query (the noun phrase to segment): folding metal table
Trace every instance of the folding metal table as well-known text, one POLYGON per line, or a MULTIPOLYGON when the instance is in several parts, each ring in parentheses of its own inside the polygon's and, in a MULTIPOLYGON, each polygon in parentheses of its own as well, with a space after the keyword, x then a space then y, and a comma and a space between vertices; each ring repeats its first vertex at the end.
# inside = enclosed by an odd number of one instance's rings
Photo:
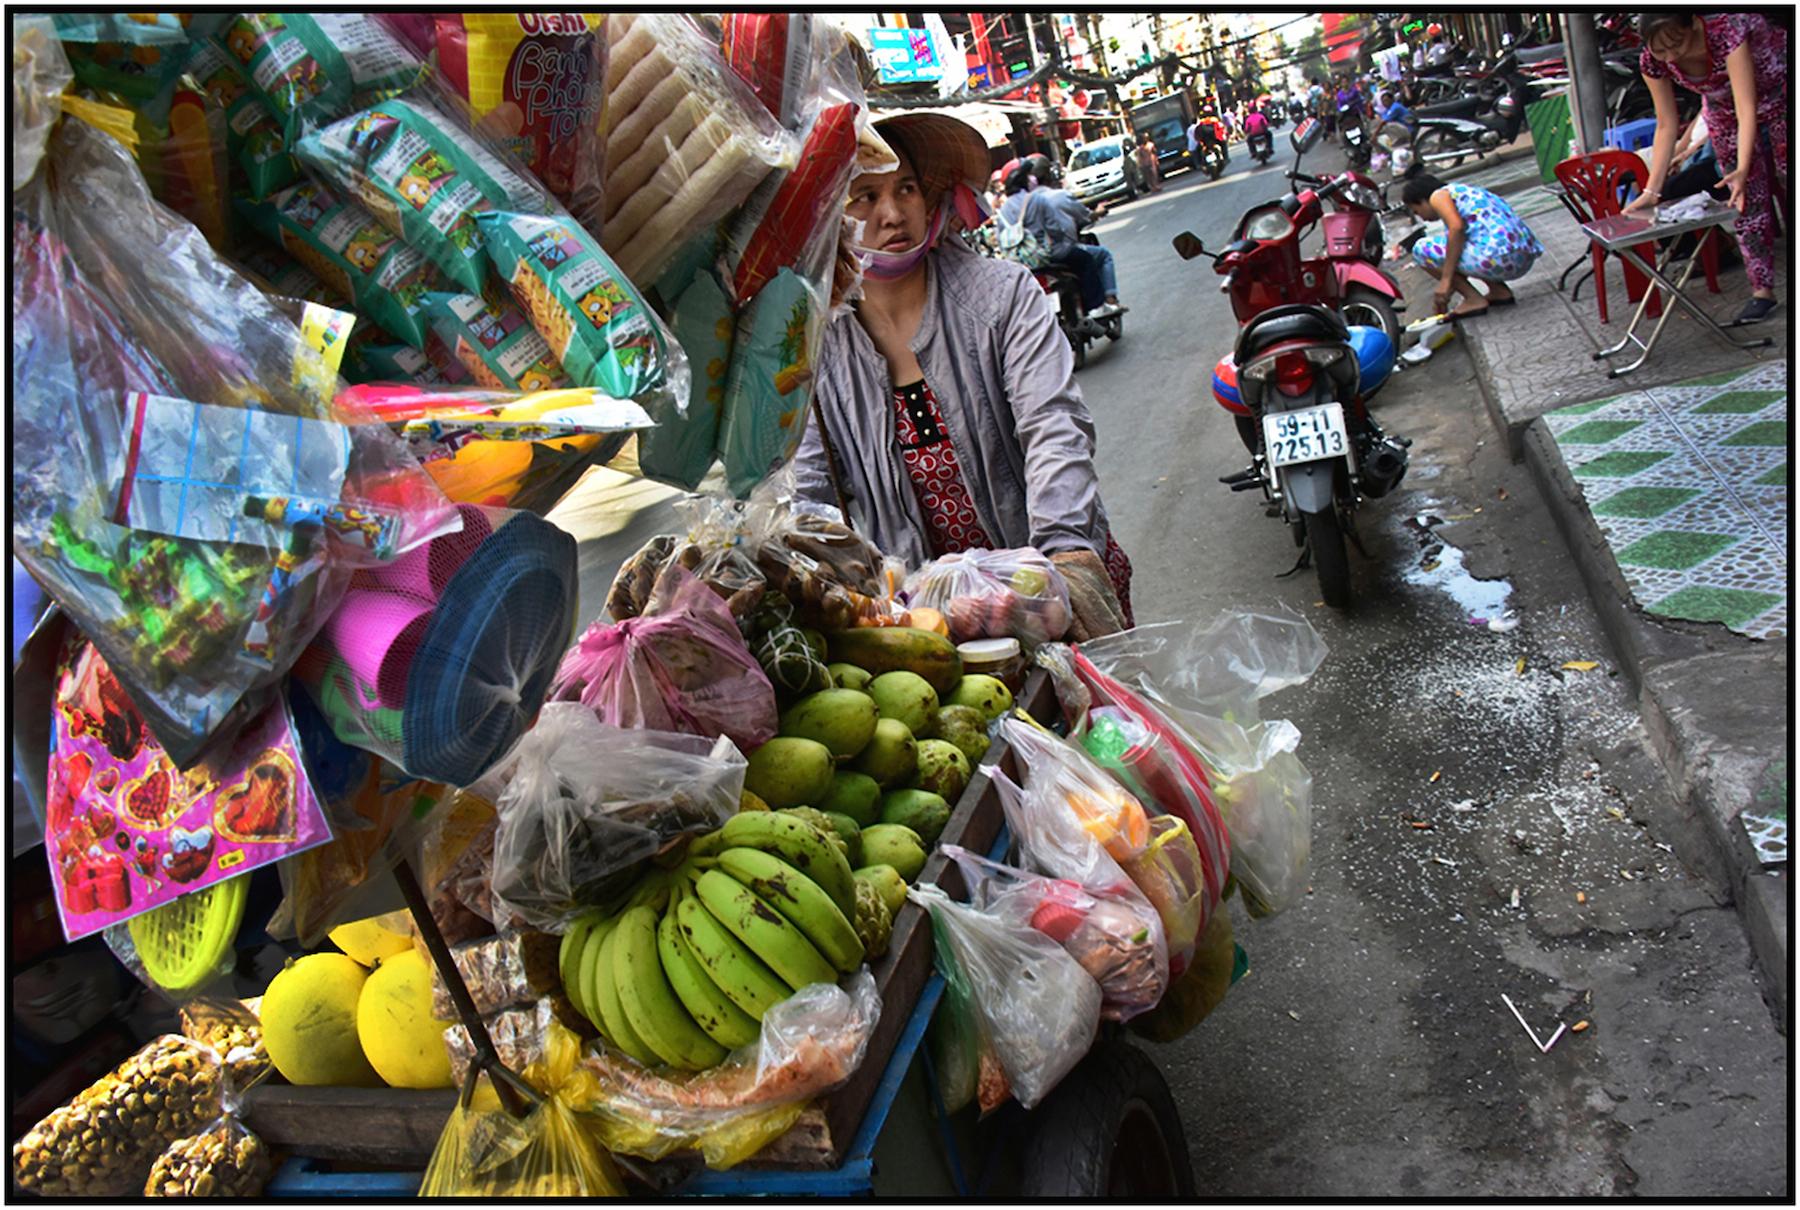
POLYGON ((1621 214, 1581 224, 1584 231, 1606 251, 1615 253, 1647 274, 1653 283, 1641 299, 1621 342, 1593 354, 1594 361, 1609 358, 1635 345, 1641 352, 1631 364, 1612 368, 1607 375, 1612 379, 1640 368, 1648 358, 1677 303, 1702 324, 1728 342, 1744 350, 1772 345, 1770 336, 1747 341, 1734 337, 1685 294, 1685 287, 1700 259, 1706 240, 1716 239, 1718 228, 1737 219, 1738 211, 1726 206, 1713 206, 1692 219, 1667 220, 1635 214, 1621 214), (1673 260, 1674 237, 1698 232, 1697 242, 1678 280, 1670 281, 1664 272, 1673 260), (1637 335, 1637 328, 1658 288, 1666 298, 1663 312, 1646 340, 1637 335), (1653 267, 1637 254, 1634 247, 1648 240, 1667 240, 1653 267))

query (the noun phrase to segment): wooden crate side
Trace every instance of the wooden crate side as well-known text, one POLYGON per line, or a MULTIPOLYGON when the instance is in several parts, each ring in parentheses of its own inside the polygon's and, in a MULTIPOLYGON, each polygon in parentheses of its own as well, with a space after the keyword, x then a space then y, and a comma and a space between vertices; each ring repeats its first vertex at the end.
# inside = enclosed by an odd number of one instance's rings
POLYGON ((243 1122, 268 1145, 323 1159, 388 1166, 424 1168, 436 1147, 459 1093, 452 1089, 417 1090, 386 1088, 308 1087, 263 1084, 249 1090, 244 1097, 243 1122))

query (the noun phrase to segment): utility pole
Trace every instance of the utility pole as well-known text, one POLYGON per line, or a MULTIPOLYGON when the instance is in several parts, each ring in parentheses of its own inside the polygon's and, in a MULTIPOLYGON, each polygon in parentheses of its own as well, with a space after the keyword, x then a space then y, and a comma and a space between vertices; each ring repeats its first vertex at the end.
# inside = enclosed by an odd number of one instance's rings
POLYGON ((1100 32, 1098 14, 1090 11, 1084 15, 1090 51, 1099 74, 1109 78, 1104 90, 1110 107, 1110 112, 1120 115, 1122 127, 1135 134, 1131 126, 1116 85, 1111 82, 1112 72, 1105 54, 1105 44, 1100 32))
POLYGON ((1606 123, 1605 104, 1605 81, 1592 14, 1582 11, 1562 13, 1568 65, 1570 69, 1572 117, 1575 126, 1577 150, 1583 154, 1593 153, 1603 146, 1606 123))
MULTIPOLYGON (((1053 164, 1060 169, 1064 162, 1057 125, 1057 116, 1054 106, 1050 104, 1049 83, 1048 79, 1037 86, 1043 90, 1044 105, 1041 119, 1048 148, 1048 155, 1053 164)), ((1028 59, 1034 75, 1040 64, 1040 49, 1037 44, 1038 34, 1037 14, 1028 12, 1022 14, 1026 23, 1026 40, 1028 59)))

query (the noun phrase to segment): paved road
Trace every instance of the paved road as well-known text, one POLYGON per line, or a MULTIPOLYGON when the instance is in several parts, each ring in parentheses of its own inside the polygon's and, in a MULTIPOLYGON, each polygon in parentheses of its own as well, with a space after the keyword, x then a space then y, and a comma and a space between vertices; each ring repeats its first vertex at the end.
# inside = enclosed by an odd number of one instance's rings
MULTIPOLYGON (((1292 720, 1313 779, 1312 893, 1283 916, 1253 921, 1231 908, 1251 969, 1210 1019, 1175 1045, 1148 1045, 1179 1097, 1200 1191, 1219 1197, 1752 1196, 1787 1194, 1787 1049, 1758 993, 1740 923, 1722 898, 1708 840, 1662 790, 1633 706, 1562 542, 1524 469, 1508 461, 1477 398, 1468 356, 1454 343, 1389 385, 1375 408, 1383 425, 1414 440, 1413 466, 1400 490, 1367 508, 1361 530, 1369 558, 1350 553, 1358 605, 1346 614, 1320 606, 1312 572, 1281 578, 1298 555, 1281 522, 1264 517, 1256 493, 1231 494, 1215 480, 1246 460, 1229 418, 1210 398, 1210 370, 1236 329, 1209 263, 1179 261, 1169 239, 1184 227, 1219 247, 1244 208, 1283 191, 1282 164, 1251 169, 1240 154, 1219 183, 1180 174, 1159 195, 1120 206, 1097 229, 1116 256, 1128 314, 1124 340, 1097 346, 1079 377, 1096 418, 1105 500, 1134 564, 1137 618, 1206 624, 1226 609, 1301 613, 1317 628, 1332 652, 1313 680, 1263 702, 1265 717, 1292 720), (1507 995, 1541 1037, 1569 1026, 1548 1054, 1533 1045, 1500 996, 1507 995), (1508 611, 1518 625, 1498 631, 1469 621, 1508 611)), ((555 516, 582 537, 584 612, 594 615, 617 560, 650 534, 673 527, 666 491, 596 475, 555 516)), ((951 1191, 915 1071, 877 1155, 880 1194, 940 1197, 951 1191)), ((974 1168, 1007 1127, 993 1120, 958 1130, 974 1168)), ((991 1192, 1003 1195, 1016 1174, 1003 1164, 991 1192)), ((1337 164, 1329 150, 1308 161, 1315 172, 1337 164)))
MULTIPOLYGON (((1095 352, 1080 377, 1097 422, 1105 500, 1134 566, 1137 618, 1207 623, 1223 609, 1299 612, 1313 622, 1332 652, 1314 680, 1265 701, 1264 717, 1291 719, 1304 735, 1298 753, 1313 775, 1313 893, 1287 914, 1254 922, 1232 909, 1252 969, 1213 1016, 1178 1044, 1151 1047, 1180 1099, 1200 1190, 1223 1196, 1750 1196, 1786 1193, 1787 1049, 1757 991, 1741 926, 1723 898, 1706 839, 1661 789, 1631 700, 1564 546, 1523 467, 1508 462, 1477 395, 1467 354, 1454 343, 1392 382, 1374 406, 1382 425, 1414 440, 1412 469, 1398 492, 1366 507, 1361 531, 1370 559, 1350 553, 1358 605, 1345 614, 1322 607, 1310 570, 1282 579, 1297 554, 1281 522, 1264 517, 1257 493, 1231 494, 1215 480, 1245 463, 1232 423, 1210 397, 1209 368, 1228 349, 1234 323, 1209 262, 1180 262, 1169 241, 1183 227, 1221 247, 1243 209, 1283 192, 1280 164, 1251 169, 1240 160, 1220 182, 1176 176, 1162 194, 1120 207, 1097 228, 1118 259, 1122 296, 1132 305, 1123 342, 1095 352), (1589 1021, 1541 1054, 1500 998, 1506 994, 1540 1035, 1589 1021), (1511 610, 1512 630, 1470 624, 1511 610)), ((1339 163, 1329 151, 1308 160, 1313 171, 1339 163)))

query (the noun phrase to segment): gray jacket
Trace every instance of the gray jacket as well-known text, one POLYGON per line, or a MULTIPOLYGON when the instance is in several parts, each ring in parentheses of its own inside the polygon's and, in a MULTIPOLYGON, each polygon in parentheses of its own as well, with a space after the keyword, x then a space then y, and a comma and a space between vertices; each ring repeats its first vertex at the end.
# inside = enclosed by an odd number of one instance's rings
MULTIPOLYGON (((1095 429, 1074 377, 1072 353, 1046 295, 1029 271, 1014 262, 981 257, 951 233, 927 257, 927 297, 919 331, 910 345, 937 400, 983 529, 1000 547, 1034 546, 1048 554, 1083 547, 1104 558, 1108 529, 1093 461, 1095 429)), ((836 455, 849 522, 882 550, 915 569, 938 553, 929 549, 925 518, 897 445, 895 411, 888 365, 853 314, 844 314, 826 330, 817 364, 815 399, 836 455)), ((799 493, 806 498, 837 505, 817 424, 810 422, 794 462, 799 493)))
POLYGON ((1000 213, 1008 222, 1023 222, 1026 229, 1045 238, 1053 259, 1060 260, 1079 243, 1078 235, 1081 228, 1094 220, 1091 212, 1065 190, 1046 187, 1040 187, 1026 192, 1010 195, 1002 205, 1000 213))

